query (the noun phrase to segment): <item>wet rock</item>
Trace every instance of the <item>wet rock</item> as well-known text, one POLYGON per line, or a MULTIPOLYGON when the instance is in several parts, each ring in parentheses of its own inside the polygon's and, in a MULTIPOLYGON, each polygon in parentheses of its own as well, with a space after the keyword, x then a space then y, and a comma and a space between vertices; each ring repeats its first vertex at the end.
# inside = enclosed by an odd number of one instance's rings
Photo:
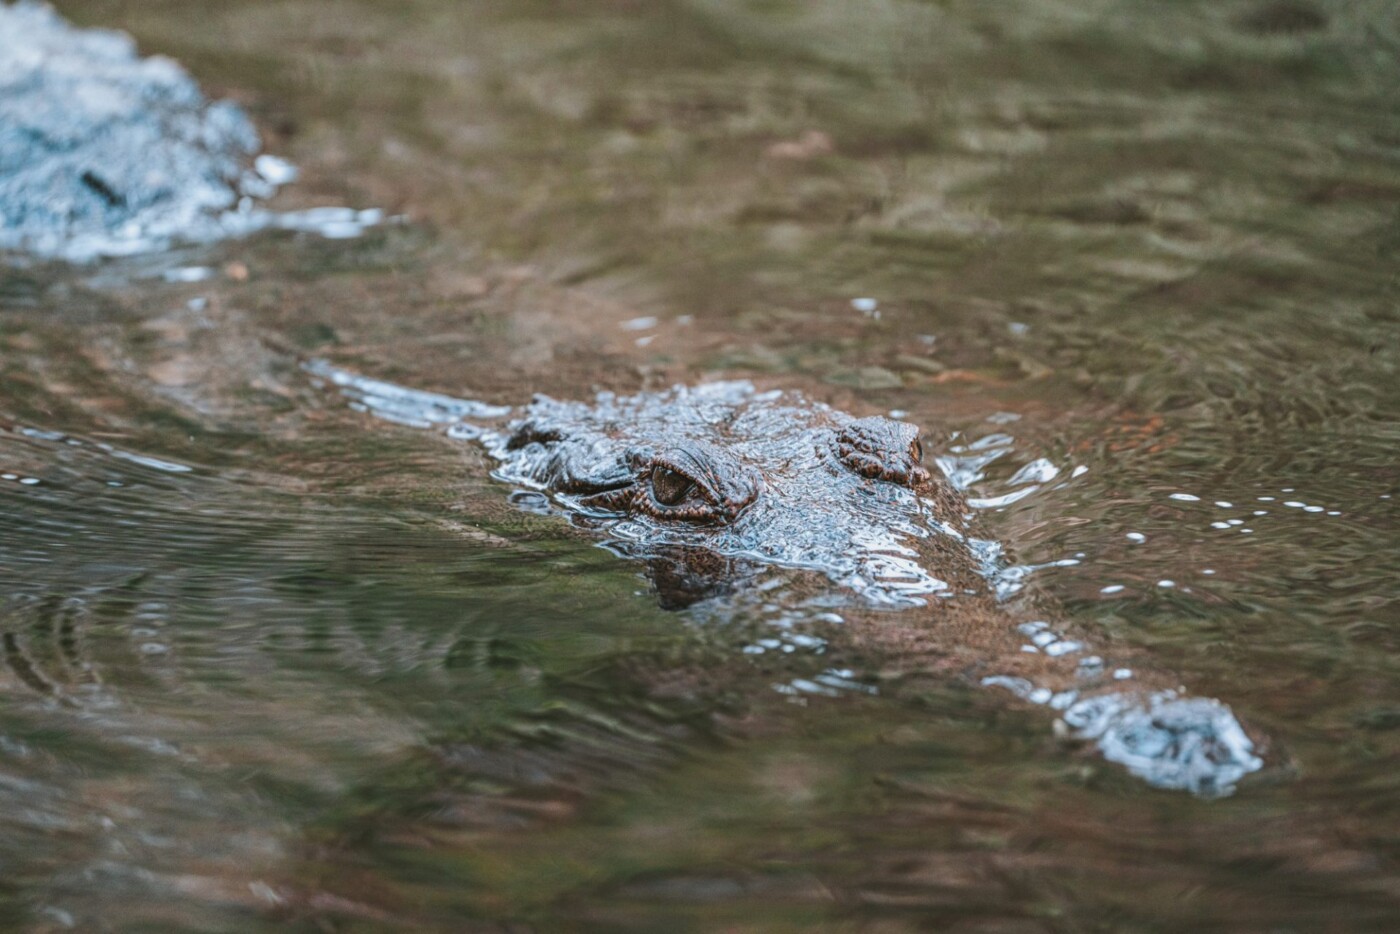
POLYGON ((883 367, 875 366, 867 366, 853 369, 839 370, 828 375, 825 379, 827 383, 861 389, 873 390, 901 388, 904 384, 902 378, 896 373, 883 367))
POLYGON ((1028 379, 1040 379, 1053 374, 1053 369, 1030 356, 1006 347, 995 347, 992 354, 998 361, 1015 366, 1022 376, 1028 379))
POLYGON ((747 346, 736 348, 725 353, 720 359, 720 365, 730 368, 743 368, 779 372, 788 368, 788 361, 780 352, 763 344, 751 344, 747 346))
POLYGON ((910 370, 936 375, 945 371, 947 366, 929 357, 906 354, 896 355, 895 362, 901 369, 910 370))
POLYGON ((205 241, 238 231, 235 210, 243 198, 267 197, 296 172, 289 164, 270 156, 257 156, 260 138, 246 115, 233 103, 208 101, 181 66, 162 56, 139 58, 131 38, 116 31, 75 29, 44 4, 0 5, 0 247, 78 261, 164 248, 180 240, 205 241))

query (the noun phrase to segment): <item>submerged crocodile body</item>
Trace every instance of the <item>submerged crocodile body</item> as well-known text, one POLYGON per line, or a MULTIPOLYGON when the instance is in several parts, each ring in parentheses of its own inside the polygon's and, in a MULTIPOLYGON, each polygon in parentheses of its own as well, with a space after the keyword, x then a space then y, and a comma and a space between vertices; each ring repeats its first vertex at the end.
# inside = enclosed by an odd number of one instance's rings
POLYGON ((400 424, 444 429, 450 437, 479 441, 497 462, 496 479, 546 494, 554 507, 607 536, 615 551, 649 561, 663 603, 678 607, 742 583, 749 567, 782 567, 818 572, 866 606, 909 609, 885 616, 855 637, 884 656, 954 660, 942 666, 1056 710, 1063 724, 1154 785, 1212 795, 1228 793, 1242 776, 1262 766, 1251 741, 1226 705, 1211 699, 1182 696, 1168 677, 1110 667, 1062 630, 1009 601, 1018 577, 999 568, 999 547, 972 535, 968 503, 950 481, 927 470, 917 427, 884 417, 859 418, 791 393, 759 391, 746 382, 724 382, 625 396, 602 392, 590 403, 540 397, 518 410, 414 391, 316 363, 308 371, 338 386, 356 407, 400 424))

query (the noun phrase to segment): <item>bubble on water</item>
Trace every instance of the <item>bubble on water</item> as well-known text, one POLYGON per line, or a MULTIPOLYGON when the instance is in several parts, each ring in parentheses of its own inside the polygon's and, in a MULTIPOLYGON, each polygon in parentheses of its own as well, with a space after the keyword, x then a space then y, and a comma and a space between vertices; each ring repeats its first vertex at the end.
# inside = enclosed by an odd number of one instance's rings
POLYGON ((1198 502, 1201 498, 1195 495, 1184 493, 1172 493, 1169 498, 1180 501, 1191 502, 1198 502))

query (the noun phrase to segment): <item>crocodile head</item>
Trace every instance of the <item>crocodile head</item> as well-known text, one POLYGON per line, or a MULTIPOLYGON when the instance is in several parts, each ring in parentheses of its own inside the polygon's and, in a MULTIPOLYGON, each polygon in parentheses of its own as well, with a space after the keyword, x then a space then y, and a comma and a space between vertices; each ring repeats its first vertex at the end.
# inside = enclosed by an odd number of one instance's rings
MULTIPOLYGON (((922 466, 922 446, 916 426, 882 417, 857 418, 792 394, 758 392, 748 383, 730 382, 626 396, 602 393, 591 404, 537 397, 505 431, 488 440, 488 448, 499 461, 498 478, 553 493, 555 502, 586 520, 603 525, 634 554, 706 554, 819 571, 879 602, 909 603, 951 590, 947 574, 929 564, 921 544, 938 538, 943 546, 961 546, 964 505, 958 494, 922 466)), ((966 569, 966 557, 952 566, 966 569)))

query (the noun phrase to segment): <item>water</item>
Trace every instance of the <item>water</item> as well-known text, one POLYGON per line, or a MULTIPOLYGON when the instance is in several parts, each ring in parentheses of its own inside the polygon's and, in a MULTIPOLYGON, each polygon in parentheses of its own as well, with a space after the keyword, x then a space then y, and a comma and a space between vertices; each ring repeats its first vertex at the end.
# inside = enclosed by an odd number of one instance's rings
POLYGON ((0 575, 2 584, 0 916, 11 926, 246 930, 269 927, 629 929, 1392 930, 1398 915, 1400 684, 1396 674, 1400 188, 1400 25, 1388 3, 1142 3, 449 3, 58 4, 74 23, 122 27, 252 113, 268 149, 302 169, 274 210, 351 205, 409 219, 334 243, 289 230, 155 258, 6 267, 0 277, 0 575), (1224 699, 1258 739, 1266 767, 1217 800, 1158 790, 1051 730, 1046 712, 921 660, 839 668, 774 636, 764 609, 663 611, 636 564, 558 518, 517 507, 474 445, 357 413, 306 376, 312 356, 402 385, 505 405, 734 377, 921 424, 929 450, 970 480, 988 534, 1101 655, 1175 674, 1194 696, 1224 699), (774 690, 837 681, 883 690, 774 690))

